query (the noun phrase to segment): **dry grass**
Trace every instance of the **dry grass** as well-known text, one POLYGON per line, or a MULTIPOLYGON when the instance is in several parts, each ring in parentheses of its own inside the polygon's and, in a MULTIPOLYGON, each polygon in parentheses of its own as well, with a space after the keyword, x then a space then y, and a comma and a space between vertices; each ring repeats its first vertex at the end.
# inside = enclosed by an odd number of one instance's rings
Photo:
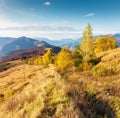
POLYGON ((54 66, 53 65, 49 65, 48 67, 41 66, 37 66, 25 65, 24 64, 12 68, 7 70, 7 71, 0 73, 2 75, 6 75, 0 79, 1 84, 0 85, 0 90, 1 96, 5 98, 4 99, 0 104, 1 105, 0 112, 0 118, 4 117, 5 118, 11 117, 14 118, 37 118, 37 117, 41 118, 54 117, 54 118, 59 117, 67 117, 71 116, 71 118, 75 115, 77 116, 74 110, 73 106, 73 102, 72 102, 67 94, 69 90, 70 87, 68 83, 63 79, 61 77, 54 66), (68 113, 65 113, 67 109, 68 113), (69 108, 70 104, 72 106, 69 108), (9 82, 12 81, 12 83, 9 82), (4 96, 1 95, 3 94, 4 96))
MULTIPOLYGON (((91 71, 92 72, 70 72, 74 74, 72 74, 68 75, 70 80, 73 82, 71 83, 78 83, 82 84, 82 88, 84 92, 85 91, 91 96, 95 96, 103 101, 107 101, 110 106, 109 108, 114 110, 113 111, 114 117, 112 116, 109 118, 119 118, 120 116, 120 48, 119 48, 112 51, 104 52, 98 55, 98 58, 102 58, 101 59, 100 63, 97 64, 91 71)), ((97 104, 96 105, 97 107, 97 104)), ((102 104, 101 105, 102 107, 102 104)))
POLYGON ((120 88, 120 67, 119 69, 120 63, 119 64, 120 55, 120 48, 112 51, 106 52, 98 55, 98 58, 101 58, 101 62, 95 67, 99 70, 94 70, 100 77, 93 75, 93 69, 92 72, 83 72, 77 71, 73 68, 71 68, 61 75, 53 65, 45 66, 30 65, 24 64, 20 64, 10 68, 6 71, 0 72, 0 118, 120 118, 120 96, 119 92, 120 88))
POLYGON ((97 55, 97 57, 101 59, 100 63, 96 65, 93 69, 93 74, 99 77, 104 76, 108 76, 119 75, 120 73, 120 48, 116 48, 118 49, 115 49, 111 51, 104 52, 97 55))

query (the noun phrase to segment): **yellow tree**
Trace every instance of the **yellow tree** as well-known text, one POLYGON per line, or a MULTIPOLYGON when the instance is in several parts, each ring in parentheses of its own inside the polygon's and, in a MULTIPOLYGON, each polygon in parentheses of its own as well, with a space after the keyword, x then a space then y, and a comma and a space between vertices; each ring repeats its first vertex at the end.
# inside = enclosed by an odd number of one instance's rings
POLYGON ((52 57, 52 52, 51 48, 48 48, 47 51, 43 56, 42 61, 43 59, 43 64, 47 65, 50 64, 52 60, 51 61, 52 57))
POLYGON ((109 50, 113 49, 117 47, 117 44, 115 38, 112 36, 107 36, 108 42, 107 41, 108 50, 109 50))
POLYGON ((91 57, 89 56, 94 55, 94 41, 92 37, 92 29, 90 25, 91 24, 88 24, 84 32, 83 33, 83 39, 80 45, 81 49, 83 53, 83 57, 87 58, 85 57, 91 57))
POLYGON ((63 70, 73 63, 72 60, 72 55, 68 48, 62 48, 60 52, 58 54, 56 60, 56 64, 59 69, 63 70))
POLYGON ((92 29, 90 25, 91 24, 88 24, 84 32, 83 33, 83 39, 80 45, 80 47, 82 54, 81 52, 82 56, 82 64, 81 62, 82 69, 87 70, 91 68, 91 67, 97 63, 97 59, 95 54, 94 51, 94 44, 95 46, 94 42, 94 38, 92 36, 92 29))
POLYGON ((34 60, 34 65, 42 65, 43 63, 42 57, 38 56, 36 56, 36 58, 34 60))
POLYGON ((109 50, 116 48, 117 45, 115 40, 113 36, 104 36, 102 37, 97 37, 96 39, 95 52, 96 53, 97 53, 109 50))

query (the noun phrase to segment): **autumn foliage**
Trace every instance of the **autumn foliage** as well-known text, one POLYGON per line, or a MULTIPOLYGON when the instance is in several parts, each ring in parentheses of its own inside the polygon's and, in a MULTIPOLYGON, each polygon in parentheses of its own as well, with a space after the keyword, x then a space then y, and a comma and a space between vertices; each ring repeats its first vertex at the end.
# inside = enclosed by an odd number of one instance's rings
POLYGON ((95 53, 97 53, 109 50, 115 49, 117 46, 116 42, 113 36, 101 36, 103 37, 98 37, 94 40, 96 40, 95 45, 95 53))
POLYGON ((48 51, 42 56, 36 56, 32 58, 27 60, 27 62, 28 64, 43 65, 55 64, 58 69, 63 70, 64 70, 71 66, 81 70, 88 70, 92 68, 94 66, 99 62, 99 58, 98 60, 96 56, 97 53, 109 50, 116 48, 116 42, 113 36, 107 36, 93 37, 91 25, 89 24, 88 24, 85 29, 83 33, 83 37, 82 40, 76 49, 72 50, 72 51, 67 48, 62 48, 60 52, 57 54, 53 56, 52 54, 52 50, 50 48, 46 49, 48 51))
POLYGON ((46 53, 44 54, 42 58, 43 62, 44 65, 48 65, 48 64, 52 63, 52 50, 49 48, 48 48, 46 53))
POLYGON ((33 65, 33 64, 36 65, 47 65, 51 63, 52 63, 52 51, 49 47, 47 50, 46 48, 47 52, 42 56, 38 56, 40 55, 34 56, 26 61, 28 62, 26 63, 33 65))
POLYGON ((60 53, 58 53, 56 60, 56 65, 58 68, 62 70, 67 68, 67 67, 73 63, 72 55, 68 48, 62 48, 60 53))

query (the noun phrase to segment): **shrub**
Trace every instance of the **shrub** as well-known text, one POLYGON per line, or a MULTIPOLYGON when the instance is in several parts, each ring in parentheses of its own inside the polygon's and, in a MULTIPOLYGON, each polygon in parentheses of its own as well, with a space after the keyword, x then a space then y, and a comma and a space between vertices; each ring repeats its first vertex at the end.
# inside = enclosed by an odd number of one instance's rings
POLYGON ((93 75, 96 75, 98 77, 104 76, 108 76, 116 74, 116 70, 113 68, 109 68, 109 66, 102 64, 100 65, 96 65, 98 66, 93 67, 92 71, 93 75))

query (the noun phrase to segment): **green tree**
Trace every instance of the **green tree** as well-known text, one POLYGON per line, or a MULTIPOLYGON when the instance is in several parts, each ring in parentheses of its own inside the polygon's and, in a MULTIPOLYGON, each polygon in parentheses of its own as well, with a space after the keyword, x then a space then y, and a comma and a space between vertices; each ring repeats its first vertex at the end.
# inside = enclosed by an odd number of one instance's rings
POLYGON ((74 66, 78 68, 79 68, 83 61, 82 51, 81 50, 79 44, 78 46, 75 50, 74 55, 74 66))

